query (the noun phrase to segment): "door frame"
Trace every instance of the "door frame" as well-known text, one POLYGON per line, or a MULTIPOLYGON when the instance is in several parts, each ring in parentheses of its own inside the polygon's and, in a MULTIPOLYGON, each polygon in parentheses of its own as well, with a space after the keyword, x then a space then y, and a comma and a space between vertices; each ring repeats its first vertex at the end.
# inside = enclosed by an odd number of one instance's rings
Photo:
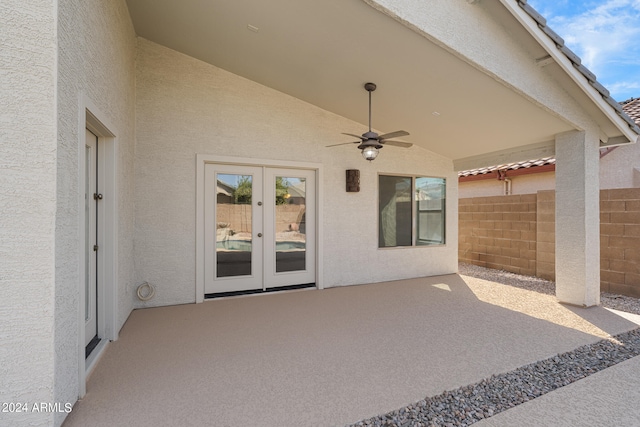
POLYGON ((116 182, 117 168, 117 149, 118 143, 115 130, 103 112, 88 98, 84 94, 80 94, 78 116, 78 199, 78 294, 78 394, 81 399, 86 393, 86 380, 109 342, 118 339, 117 316, 117 291, 118 287, 117 272, 117 205, 118 195, 116 182), (86 135, 87 128, 98 137, 98 172, 99 192, 106 194, 100 205, 97 224, 98 230, 98 276, 98 336, 102 338, 100 342, 89 357, 85 358, 85 311, 84 307, 85 295, 85 174, 86 170, 85 157, 86 135))
POLYGON ((316 199, 316 234, 315 239, 316 289, 323 289, 323 270, 322 265, 323 255, 323 232, 322 228, 323 220, 322 214, 323 206, 322 164, 318 163, 287 161, 268 159, 245 158, 204 154, 196 154, 196 161, 196 275, 195 298, 196 303, 204 303, 205 287, 205 220, 204 216, 205 200, 205 165, 213 163, 230 165, 292 169, 303 169, 315 171, 316 199))

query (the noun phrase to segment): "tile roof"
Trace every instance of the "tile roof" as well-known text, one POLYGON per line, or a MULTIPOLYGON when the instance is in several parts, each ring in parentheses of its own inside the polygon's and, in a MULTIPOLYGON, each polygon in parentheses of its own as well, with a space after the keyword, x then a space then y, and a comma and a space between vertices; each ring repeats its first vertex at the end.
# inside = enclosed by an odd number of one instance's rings
POLYGON ((553 156, 540 159, 536 160, 531 160, 519 162, 504 164, 494 166, 463 171, 458 172, 458 177, 463 177, 477 175, 482 175, 501 170, 514 170, 523 168, 527 168, 546 165, 555 164, 556 160, 553 156))
MULTIPOLYGON (((489 167, 467 170, 458 172, 458 177, 463 177, 488 174, 495 171, 504 170, 513 170, 555 164, 557 160, 553 157, 547 157, 539 159, 498 165, 489 167)), ((632 98, 621 103, 620 104, 621 108, 628 116, 632 120, 637 124, 640 125, 640 98, 632 98)), ((601 156, 611 151, 616 147, 601 148, 601 156)))
POLYGON ((571 62, 576 69, 586 78, 590 85, 600 93, 604 99, 630 127, 635 132, 640 134, 640 123, 634 120, 622 109, 621 105, 612 98, 608 90, 601 84, 597 80, 596 76, 581 63, 581 59, 565 45, 565 40, 547 26, 546 19, 524 0, 517 0, 517 4, 535 21, 540 29, 555 43, 558 50, 564 54, 571 62))
POLYGON ((631 99, 621 102, 622 108, 632 120, 634 120, 636 124, 640 125, 640 98, 631 98, 631 99))

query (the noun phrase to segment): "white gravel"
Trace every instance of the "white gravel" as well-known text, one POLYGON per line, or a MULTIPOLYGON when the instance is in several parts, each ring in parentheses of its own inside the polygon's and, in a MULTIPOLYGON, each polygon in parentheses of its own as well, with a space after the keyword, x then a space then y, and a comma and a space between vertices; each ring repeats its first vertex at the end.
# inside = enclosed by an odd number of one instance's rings
MULTIPOLYGON (((550 281, 535 277, 516 274, 507 271, 491 269, 464 263, 459 263, 459 275, 481 279, 549 295, 555 295, 555 282, 550 281)), ((601 304, 603 307, 640 315, 640 299, 627 296, 601 292, 601 304)))

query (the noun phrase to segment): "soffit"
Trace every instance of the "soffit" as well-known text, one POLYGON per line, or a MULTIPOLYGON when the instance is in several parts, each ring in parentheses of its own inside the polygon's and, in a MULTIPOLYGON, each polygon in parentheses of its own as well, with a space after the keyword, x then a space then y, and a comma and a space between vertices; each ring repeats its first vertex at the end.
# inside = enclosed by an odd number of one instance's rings
MULTIPOLYGON (((539 159, 508 163, 460 171, 458 171, 458 176, 463 177, 485 175, 495 171, 515 170, 525 168, 532 168, 532 171, 539 170, 543 172, 549 171, 540 167, 550 165, 555 165, 556 161, 555 157, 545 157, 539 159)), ((632 98, 620 103, 620 105, 624 113, 633 120, 635 124, 640 124, 640 98, 632 98)), ((618 147, 607 147, 600 149, 600 158, 605 156, 618 147)))
MULTIPOLYGON (((403 129, 411 133, 405 140, 454 160, 554 139, 555 134, 574 129, 571 125, 545 110, 391 18, 377 11, 360 0, 245 0, 241 1, 215 0, 127 0, 137 34, 145 38, 358 122, 363 125, 343 132, 364 133, 368 119, 367 94, 361 85, 370 80, 379 86, 373 94, 373 126, 382 133, 403 129), (257 33, 248 29, 248 24, 260 29, 257 33)), ((527 37, 531 49, 536 50, 535 44, 527 37)))

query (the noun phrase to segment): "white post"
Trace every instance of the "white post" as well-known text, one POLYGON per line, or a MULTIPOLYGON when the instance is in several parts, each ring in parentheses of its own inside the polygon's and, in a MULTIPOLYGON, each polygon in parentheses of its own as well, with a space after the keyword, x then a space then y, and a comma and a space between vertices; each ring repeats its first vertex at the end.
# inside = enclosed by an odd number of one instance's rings
POLYGON ((556 135, 556 268, 556 295, 560 302, 587 307, 600 304, 600 224, 599 201, 599 141, 597 136, 580 131, 575 131, 556 135))

